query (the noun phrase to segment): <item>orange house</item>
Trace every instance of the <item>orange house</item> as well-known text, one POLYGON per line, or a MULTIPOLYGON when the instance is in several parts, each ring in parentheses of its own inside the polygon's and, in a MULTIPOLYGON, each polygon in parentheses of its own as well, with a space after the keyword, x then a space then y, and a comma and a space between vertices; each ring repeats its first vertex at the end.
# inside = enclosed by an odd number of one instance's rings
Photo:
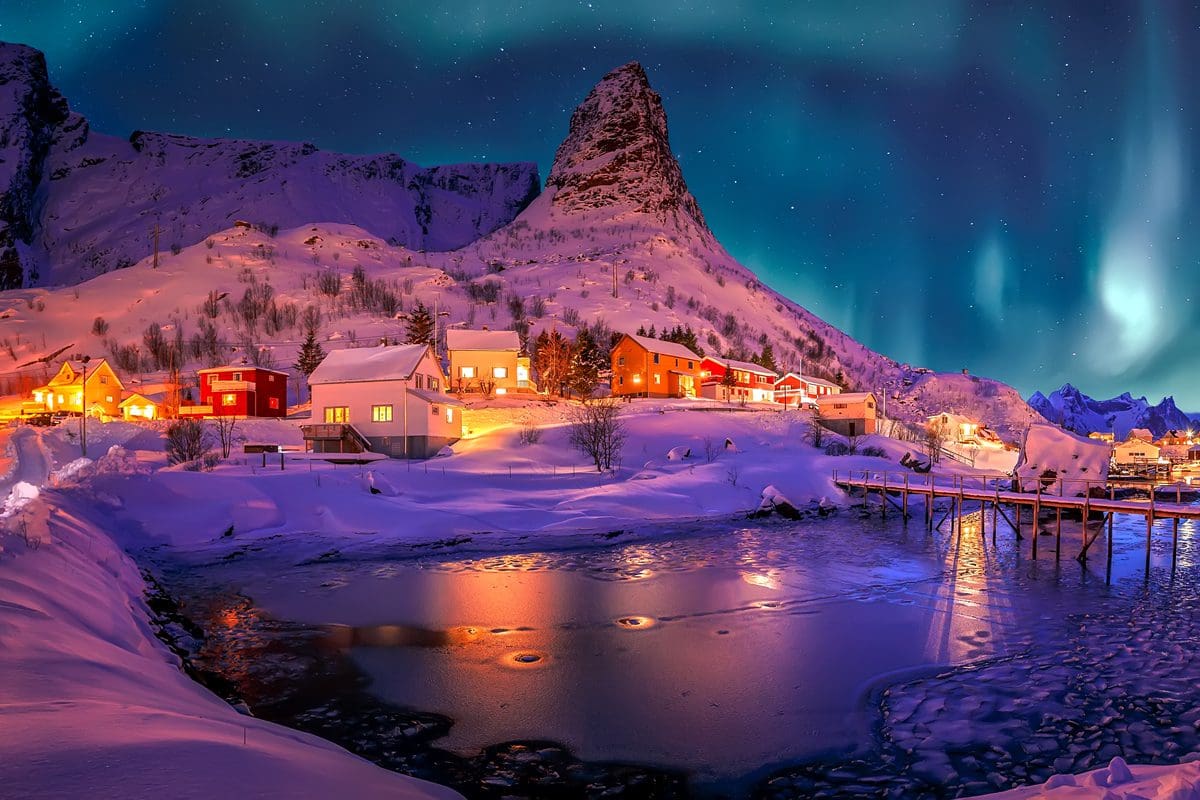
POLYGON ((683 345, 642 336, 624 334, 611 352, 612 376, 612 395, 617 396, 644 397, 695 397, 699 386, 699 369, 701 357, 683 345))

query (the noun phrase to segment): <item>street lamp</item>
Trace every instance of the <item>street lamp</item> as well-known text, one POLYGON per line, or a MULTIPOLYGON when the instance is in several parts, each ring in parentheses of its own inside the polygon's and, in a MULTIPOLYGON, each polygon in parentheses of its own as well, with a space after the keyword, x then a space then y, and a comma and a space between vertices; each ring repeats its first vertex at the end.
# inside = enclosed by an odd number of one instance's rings
POLYGON ((86 427, 87 411, 86 394, 87 366, 91 358, 89 355, 77 355, 76 358, 82 362, 83 366, 81 389, 81 457, 87 457, 87 440, 86 427))

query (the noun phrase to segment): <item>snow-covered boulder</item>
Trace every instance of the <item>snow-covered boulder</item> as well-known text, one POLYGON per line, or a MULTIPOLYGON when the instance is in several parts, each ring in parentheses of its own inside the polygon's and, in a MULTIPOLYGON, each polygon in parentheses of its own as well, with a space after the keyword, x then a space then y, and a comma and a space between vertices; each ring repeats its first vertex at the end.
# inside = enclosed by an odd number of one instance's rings
POLYGON ((39 490, 37 486, 24 481, 20 481, 14 484, 0 511, 0 518, 11 517, 39 496, 39 490))
POLYGON ((669 451, 667 456, 669 461, 679 461, 689 459, 692 453, 691 447, 685 446, 678 446, 673 448, 669 451))
POLYGON ((793 503, 774 485, 769 485, 763 489, 761 503, 754 516, 765 516, 775 513, 789 519, 798 519, 802 516, 799 508, 793 503))
POLYGON ((1110 445, 1104 442, 1074 435, 1048 423, 1029 426, 1014 473, 1024 488, 1033 489, 1039 479, 1045 493, 1060 494, 1082 496, 1088 486, 1103 486, 1107 480, 1111 451, 1110 445))

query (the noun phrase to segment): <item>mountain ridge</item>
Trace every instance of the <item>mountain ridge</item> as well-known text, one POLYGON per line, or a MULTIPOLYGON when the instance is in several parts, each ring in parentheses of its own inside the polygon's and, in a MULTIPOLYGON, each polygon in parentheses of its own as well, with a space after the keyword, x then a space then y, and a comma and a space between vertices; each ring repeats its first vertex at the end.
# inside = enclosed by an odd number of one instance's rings
POLYGON ((1184 430, 1192 426, 1193 420, 1179 409, 1170 395, 1162 398, 1158 404, 1151 405, 1145 396, 1134 398, 1128 391, 1107 400, 1091 398, 1068 382, 1048 396, 1036 391, 1029 399, 1029 405, 1048 420, 1076 433, 1112 432, 1118 440, 1124 440, 1133 428, 1149 429, 1157 438, 1172 430, 1184 430))

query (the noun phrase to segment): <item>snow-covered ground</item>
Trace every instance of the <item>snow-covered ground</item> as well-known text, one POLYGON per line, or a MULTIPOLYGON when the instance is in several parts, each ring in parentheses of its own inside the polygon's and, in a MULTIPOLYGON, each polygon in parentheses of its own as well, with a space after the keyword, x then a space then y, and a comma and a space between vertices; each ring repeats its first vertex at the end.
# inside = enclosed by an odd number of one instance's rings
MULTIPOLYGON (((120 779, 133 795, 169 785, 178 796, 210 794, 237 785, 242 795, 265 794, 269 785, 315 797, 340 784, 372 796, 433 796, 426 787, 386 773, 315 739, 243 716, 190 681, 151 632, 136 565, 120 550, 168 547, 178 555, 207 560, 253 545, 298 560, 335 553, 342 558, 401 556, 435 547, 439 553, 491 552, 534 546, 541 550, 602 544, 617 531, 621 543, 680 529, 681 520, 736 518, 760 506, 764 494, 783 498, 804 511, 849 501, 832 483, 833 470, 894 470, 906 444, 874 436, 860 444, 881 447, 887 456, 830 456, 806 443, 807 412, 751 412, 704 402, 638 401, 622 409, 628 434, 617 471, 601 475, 567 443, 566 405, 502 398, 468 408, 469 435, 451 455, 426 462, 387 461, 351 467, 287 458, 235 453, 210 472, 167 467, 159 428, 117 422, 89 427, 90 463, 81 460, 73 422, 45 432, 23 427, 7 433, 4 488, 48 482, 51 487, 9 516, 0 559, 0 669, 4 673, 0 776, 7 786, 30 786, 29 795, 88 787, 113 795, 120 779), (522 444, 520 422, 537 425, 540 441, 522 444), (133 767, 152 760, 155 769, 133 767)), ((262 420, 243 422, 238 432, 245 441, 299 443, 295 421, 262 420)), ((1192 765, 1173 771, 1133 769, 1139 792, 1147 798, 1192 796, 1150 791, 1189 778, 1192 765)), ((1048 797, 1107 798, 1116 788, 1080 778, 1072 788, 1060 777, 1048 797)), ((936 478, 971 472, 959 464, 942 464, 936 478)))
MULTIPOLYGON (((449 790, 390 773, 321 740, 240 714, 184 675, 175 656, 155 638, 143 596, 144 584, 137 567, 109 535, 116 524, 105 501, 82 494, 66 495, 50 490, 6 519, 0 537, 0 777, 5 798, 62 797, 328 797, 352 787, 356 796, 414 798, 457 797, 449 790)), ((13 443, 22 459, 16 474, 27 479, 44 470, 49 449, 42 448, 40 431, 4 431, 5 445, 13 443)), ((120 461, 116 467, 127 472, 131 464, 120 461)))

